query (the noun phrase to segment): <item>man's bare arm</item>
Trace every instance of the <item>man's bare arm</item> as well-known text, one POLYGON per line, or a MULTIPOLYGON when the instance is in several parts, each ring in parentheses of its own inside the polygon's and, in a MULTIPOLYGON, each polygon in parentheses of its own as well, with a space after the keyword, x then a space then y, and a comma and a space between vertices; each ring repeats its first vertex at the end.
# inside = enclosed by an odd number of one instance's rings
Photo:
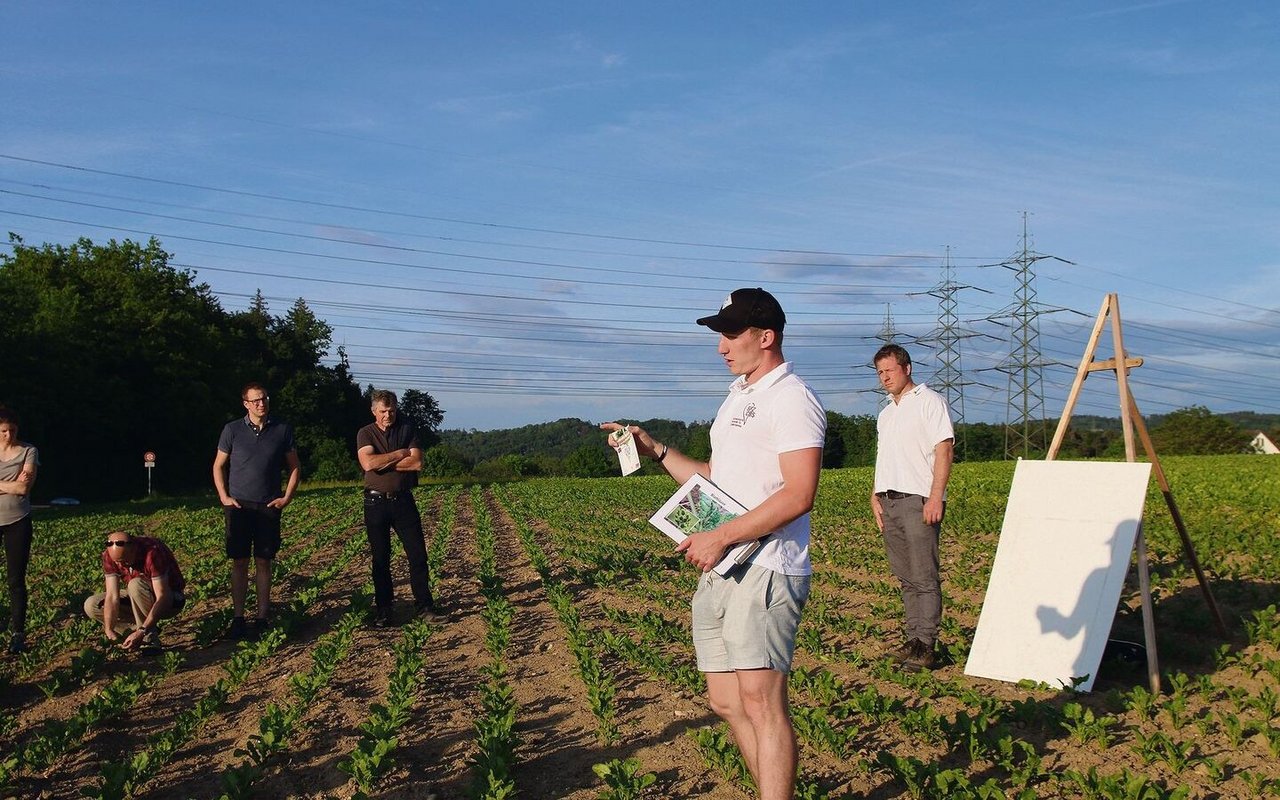
POLYGON ((952 439, 947 439, 935 445, 932 481, 929 495, 925 502, 923 510, 923 522, 930 525, 936 524, 942 520, 944 506, 943 499, 952 466, 954 448, 952 439))
POLYGON ((677 549, 686 553, 687 560, 707 571, 720 560, 727 548, 740 542, 752 541, 781 528, 811 510, 815 500, 821 467, 822 447, 803 449, 780 454, 778 458, 784 485, 758 506, 713 530, 689 536, 677 549))
POLYGON ((230 454, 218 449, 216 453, 212 468, 212 476, 214 485, 223 506, 240 507, 237 501, 228 494, 227 487, 227 472, 229 468, 230 454))

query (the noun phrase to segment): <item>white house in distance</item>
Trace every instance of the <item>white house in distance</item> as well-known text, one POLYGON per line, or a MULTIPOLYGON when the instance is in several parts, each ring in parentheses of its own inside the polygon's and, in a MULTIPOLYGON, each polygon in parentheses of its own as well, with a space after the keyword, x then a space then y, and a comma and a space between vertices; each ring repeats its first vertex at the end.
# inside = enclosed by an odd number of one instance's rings
POLYGON ((1250 446, 1253 452, 1260 454, 1280 454, 1280 449, 1263 432, 1258 432, 1251 442, 1250 446))

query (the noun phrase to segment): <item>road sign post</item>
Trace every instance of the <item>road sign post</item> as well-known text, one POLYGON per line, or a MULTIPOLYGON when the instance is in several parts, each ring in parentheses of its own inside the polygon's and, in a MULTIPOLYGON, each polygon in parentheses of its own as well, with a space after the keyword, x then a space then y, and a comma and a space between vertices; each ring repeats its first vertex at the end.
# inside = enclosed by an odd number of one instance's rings
POLYGON ((144 466, 147 476, 147 494, 149 498, 152 493, 152 472, 156 463, 156 454, 151 451, 144 452, 144 466))

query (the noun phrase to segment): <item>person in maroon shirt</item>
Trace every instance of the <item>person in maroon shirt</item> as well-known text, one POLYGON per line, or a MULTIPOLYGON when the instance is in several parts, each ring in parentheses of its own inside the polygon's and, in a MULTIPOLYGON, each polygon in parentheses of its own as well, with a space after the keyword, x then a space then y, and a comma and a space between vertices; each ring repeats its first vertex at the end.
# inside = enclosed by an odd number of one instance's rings
POLYGON ((105 637, 127 650, 139 648, 148 653, 160 650, 159 621, 176 615, 185 603, 185 581, 173 553, 164 542, 156 538, 132 535, 128 530, 115 530, 107 534, 102 560, 104 576, 104 592, 93 595, 85 601, 84 608, 88 616, 103 623, 105 637), (133 618, 132 626, 123 615, 121 605, 129 607, 133 618))

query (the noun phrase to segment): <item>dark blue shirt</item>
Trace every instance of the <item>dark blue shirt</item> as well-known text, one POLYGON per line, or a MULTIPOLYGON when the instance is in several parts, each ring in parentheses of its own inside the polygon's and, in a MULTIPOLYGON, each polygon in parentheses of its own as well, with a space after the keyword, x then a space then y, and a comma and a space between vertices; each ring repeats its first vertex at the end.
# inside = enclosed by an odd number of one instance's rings
POLYGON ((290 424, 268 417, 261 428, 255 428, 247 416, 227 423, 219 439, 218 450, 229 455, 228 493, 234 499, 265 503, 282 496, 281 476, 287 454, 297 449, 290 424))

